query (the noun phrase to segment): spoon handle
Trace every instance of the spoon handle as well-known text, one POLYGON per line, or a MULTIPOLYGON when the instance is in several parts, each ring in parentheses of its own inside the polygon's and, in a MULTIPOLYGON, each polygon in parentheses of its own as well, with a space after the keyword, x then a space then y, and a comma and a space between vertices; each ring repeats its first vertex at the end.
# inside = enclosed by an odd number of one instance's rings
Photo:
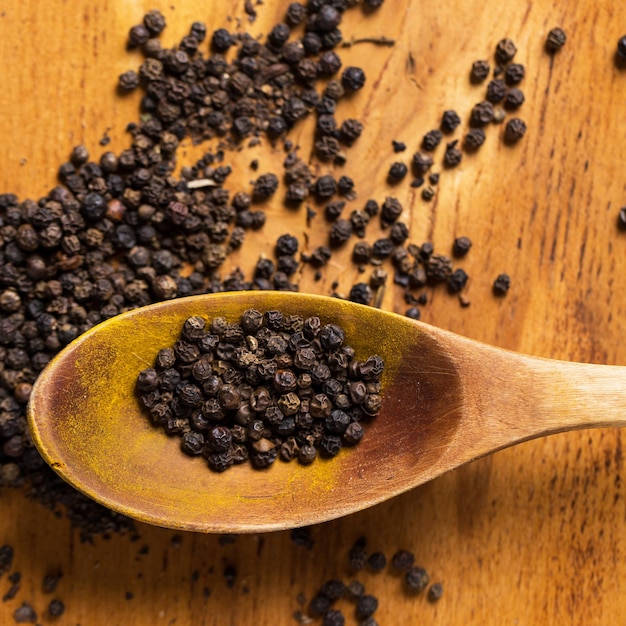
POLYGON ((467 340, 463 350, 459 350, 458 336, 452 342, 448 337, 449 357, 457 365, 463 396, 462 417, 457 435, 458 442, 468 450, 468 458, 479 456, 528 439, 565 431, 595 427, 615 427, 626 426, 626 367, 568 362, 523 355, 467 340))

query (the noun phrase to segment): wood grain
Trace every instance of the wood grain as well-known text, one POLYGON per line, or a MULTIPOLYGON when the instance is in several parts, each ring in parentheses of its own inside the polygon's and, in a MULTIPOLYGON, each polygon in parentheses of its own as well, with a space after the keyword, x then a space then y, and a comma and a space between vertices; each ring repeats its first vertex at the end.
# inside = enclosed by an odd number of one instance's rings
MULTIPOLYGON (((377 15, 365 18, 358 9, 348 14, 342 29, 347 36, 386 36, 398 40, 392 49, 359 45, 340 51, 345 64, 365 63, 367 87, 338 110, 338 116, 363 118, 367 131, 350 152, 344 171, 355 178, 360 202, 393 194, 402 200, 415 243, 431 239, 439 251, 447 252, 455 235, 468 235, 475 243, 463 265, 471 277, 467 292, 472 306, 462 310, 455 298, 438 289, 423 310, 423 320, 492 344, 546 357, 626 365, 624 235, 616 229, 617 210, 626 203, 623 103, 626 99, 626 72, 613 64, 614 49, 626 22, 626 6, 606 0, 583 0, 557 5, 547 2, 484 2, 389 0, 377 15), (465 119, 484 91, 467 80, 472 60, 490 57, 496 42, 507 35, 515 41, 528 73, 522 85, 527 99, 520 112, 530 129, 522 142, 511 149, 500 142, 501 127, 490 127, 485 145, 453 171, 443 171, 435 200, 426 204, 407 183, 391 190, 384 179, 392 161, 391 138, 406 141, 411 154, 425 132, 437 126, 442 110, 454 107, 465 119), (542 51, 546 32, 558 24, 568 33, 568 43, 553 60, 542 51), (508 270, 514 283, 506 299, 495 299, 489 290, 494 277, 508 270)), ((606 429, 558 435, 502 451, 368 511, 313 528, 314 550, 293 545, 287 533, 239 537, 223 546, 218 537, 182 533, 179 542, 171 531, 140 525, 140 540, 118 537, 82 545, 66 521, 12 490, 0 493, 0 543, 13 543, 22 584, 16 599, 0 604, 0 623, 12 623, 12 612, 24 600, 34 603, 44 624, 48 596, 41 592, 42 575, 57 568, 65 572, 56 594, 68 605, 61 624, 237 624, 293 624, 298 592, 310 597, 328 576, 345 576, 345 551, 360 534, 369 536, 371 547, 390 554, 400 547, 413 548, 420 563, 445 585, 445 595, 437 605, 404 595, 397 577, 367 574, 359 576, 380 599, 380 624, 623 624, 626 539, 621 430, 606 429), (233 588, 228 589, 221 573, 232 562, 239 572, 233 588)), ((95 154, 106 131, 116 152, 129 144, 124 126, 137 118, 138 96, 120 98, 115 91, 116 76, 139 63, 139 56, 124 49, 127 30, 150 8, 161 8, 170 24, 163 38, 169 46, 181 38, 193 20, 207 21, 210 29, 223 26, 263 33, 280 18, 288 2, 265 0, 253 25, 247 25, 242 2, 186 3, 58 0, 47 3, 9 0, 0 7, 0 57, 3 66, 0 94, 0 190, 38 199, 55 184, 56 169, 80 141, 95 154)), ((285 231, 300 235, 306 230, 304 215, 271 205, 267 229, 248 240, 243 254, 231 261, 249 269, 259 254, 272 254, 272 241, 285 231)), ((328 294, 335 279, 344 294, 359 275, 347 260, 349 251, 335 259, 320 283, 305 269, 299 283, 304 291, 328 294)), ((257 155, 263 172, 275 169, 285 155, 266 146, 234 155, 233 188, 253 178, 249 163, 257 155)), ((403 312, 401 291, 389 286, 383 306, 403 312)), ((309 237, 310 248, 325 240, 326 228, 319 219, 309 237)), ((295 132, 303 154, 309 149, 310 124, 295 132)), ((181 163, 192 159, 192 147, 180 153, 181 163)))

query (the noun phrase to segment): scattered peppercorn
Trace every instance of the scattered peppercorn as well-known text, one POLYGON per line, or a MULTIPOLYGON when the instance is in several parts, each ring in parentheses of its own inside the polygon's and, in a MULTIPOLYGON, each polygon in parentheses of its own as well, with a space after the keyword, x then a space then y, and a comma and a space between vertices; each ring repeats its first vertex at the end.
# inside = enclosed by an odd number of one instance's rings
POLYGON ((511 280, 509 274, 503 273, 498 275, 493 284, 493 291, 494 295, 499 296, 504 296, 509 292, 511 280))
POLYGON ((378 607, 378 600, 375 596, 368 594, 364 594, 358 598, 357 603, 356 612, 359 619, 366 619, 374 614, 378 607))
POLYGON ((458 258, 465 256, 470 249, 472 245, 471 240, 467 237, 463 236, 455 239, 453 245, 453 255, 458 258))
POLYGON ((0 575, 1 575, 8 571, 12 564, 14 556, 14 551, 13 547, 7 544, 3 544, 5 545, 0 546, 0 575))
POLYGON ((415 560, 413 553, 409 551, 404 549, 399 549, 393 556, 391 562, 392 567, 396 570, 401 572, 405 572, 409 570, 413 565, 415 560))
POLYGON ((56 618, 61 616, 65 611, 65 606, 62 601, 57 599, 53 599, 49 604, 48 608, 48 612, 51 617, 56 618))
POLYGON ((460 164, 462 158, 462 154, 461 150, 457 146, 457 141, 449 143, 444 154, 444 165, 449 168, 455 167, 460 164))
POLYGON ((517 49, 514 43, 511 39, 506 38, 503 39, 497 44, 495 54, 496 59, 499 63, 503 65, 510 62, 516 54, 517 49))
POLYGON ((412 162, 412 166, 414 171, 417 176, 422 175, 426 173, 430 168, 433 164, 433 160, 431 156, 422 154, 421 152, 417 152, 413 155, 412 162))
POLYGON ((442 133, 439 129, 434 129, 425 134, 422 140, 422 149, 426 151, 434 151, 442 140, 442 133))
POLYGON ((372 291, 369 285, 365 283, 360 282, 355 284, 350 290, 348 298, 350 301, 362 304, 369 305, 371 302, 373 296, 372 291))
POLYGON ((276 191, 278 187, 278 179, 276 175, 272 173, 268 173, 260 176, 255 182, 253 190, 253 198, 260 200, 265 200, 271 197, 276 191))
MULTIPOLYGON (((429 186, 425 188, 422 191, 421 195, 423 200, 428 201, 432 200, 435 194, 435 190, 431 187, 429 186)), ((455 157, 456 159, 456 154, 455 157)))
POLYGON ((348 563, 351 570, 356 571, 362 570, 366 563, 368 556, 366 546, 366 541, 365 537, 359 537, 350 549, 348 553, 348 563))
POLYGON ((493 119, 494 111, 493 105, 490 101, 486 100, 474 106, 471 113, 470 122, 475 126, 483 126, 490 123, 493 119))
POLYGON ((133 70, 128 70, 119 76, 118 85, 122 91, 131 91, 135 89, 139 86, 140 82, 140 78, 138 74, 133 70))
POLYGON ((495 78, 488 83, 486 95, 486 100, 494 104, 501 102, 504 98, 506 94, 506 84, 503 79, 495 78))
POLYGON ((341 83, 344 88, 348 90, 355 91, 359 90, 364 86, 366 78, 364 71, 360 68, 351 66, 344 69, 341 78, 341 83))
POLYGON ((466 150, 471 151, 476 151, 482 146, 486 139, 485 131, 481 128, 473 128, 468 131, 463 141, 463 145, 466 150))
POLYGON ((406 143, 394 140, 393 139, 392 144, 392 145, 394 153, 398 153, 402 152, 406 150, 406 143))
POLYGON ((545 44, 546 51, 551 54, 558 52, 563 46, 566 42, 566 34, 559 26, 550 30, 547 36, 545 44))
POLYGON ((457 113, 453 110, 446 110, 443 115, 440 127, 444 133, 450 133, 454 131, 460 124, 461 120, 457 113))
POLYGON ((513 85, 517 84, 522 81, 525 75, 525 67, 521 64, 516 63, 512 63, 506 66, 505 73, 505 82, 509 85, 513 85))
POLYGON ((508 92, 505 97, 504 102, 504 107, 508 110, 515 110, 519 108, 523 103, 525 99, 523 92, 519 89, 515 88, 511 88, 508 92))
POLYGON ((392 164, 389 170, 387 178, 390 183, 394 184, 399 182, 405 178, 408 172, 408 167, 404 163, 400 162, 396 162, 392 164))
POLYGON ((471 82, 475 83, 479 83, 486 79, 489 76, 490 66, 487 60, 476 60, 472 65, 470 74, 470 78, 471 82))
POLYGON ((437 602, 442 597, 443 593, 443 587, 441 583, 433 583, 428 590, 427 597, 430 602, 437 602))
POLYGON ((386 566, 387 560, 383 552, 375 552, 368 556, 367 563, 368 568, 375 572, 379 572, 383 570, 386 566))
POLYGON ((424 590, 428 585, 430 578, 426 570, 418 566, 411 566, 405 574, 405 579, 407 586, 410 591, 418 593, 424 590))
POLYGON ((458 268, 452 272, 448 278, 448 289, 449 293, 456 294, 460 292, 465 286, 468 280, 468 276, 462 268, 458 268))
POLYGON ((617 48, 617 55, 623 59, 626 59, 626 36, 622 36, 618 41, 617 48))
POLYGON ((415 320, 419 320, 421 316, 421 312, 419 308, 415 307, 409 307, 405 312, 405 316, 415 320))
POLYGON ((331 609, 324 614, 323 622, 323 626, 344 626, 345 622, 345 618, 341 612, 341 611, 335 609, 331 609))
POLYGON ((37 613, 29 603, 23 602, 21 606, 16 609, 13 614, 14 619, 16 623, 35 623, 37 620, 37 613))
POLYGON ((525 122, 518 118, 511 118, 507 123, 505 127, 504 138, 505 142, 510 144, 515 143, 523 137, 526 132, 527 128, 525 122))

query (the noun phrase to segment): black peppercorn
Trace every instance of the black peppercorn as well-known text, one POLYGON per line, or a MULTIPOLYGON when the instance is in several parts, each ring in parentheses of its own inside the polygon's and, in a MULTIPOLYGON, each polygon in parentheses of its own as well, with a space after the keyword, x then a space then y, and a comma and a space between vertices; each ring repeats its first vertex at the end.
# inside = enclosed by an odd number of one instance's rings
POLYGON ((265 200, 271 197, 276 191, 278 187, 278 179, 276 175, 272 173, 268 173, 260 176, 255 182, 253 190, 253 198, 259 200, 265 200))
POLYGON ((284 119, 278 116, 274 116, 269 119, 268 124, 266 131, 270 138, 276 138, 278 137, 287 131, 287 125, 284 119))
POLYGON ((65 606, 62 601, 57 599, 52 599, 48 606, 48 612, 51 617, 55 618, 59 617, 63 614, 65 610, 65 606))
POLYGON ((339 218, 334 222, 329 235, 329 242, 332 247, 336 247, 346 242, 352 234, 353 230, 352 224, 350 220, 339 218))
POLYGON ((131 91, 135 89, 139 86, 140 82, 140 77, 136 72, 132 70, 128 70, 119 76, 118 85, 122 91, 131 91))
POLYGON ((494 104, 501 102, 504 98, 506 93, 506 84, 503 79, 496 78, 489 82, 487 89, 486 96, 486 100, 494 104))
POLYGON ((497 44, 495 54, 496 59, 499 63, 503 65, 510 62, 516 54, 517 49, 514 43, 511 39, 506 38, 503 39, 497 44))
POLYGON ((364 430, 360 423, 356 422, 351 422, 347 427, 343 434, 343 442, 347 445, 355 445, 363 438, 364 430))
POLYGON ((341 82, 344 88, 348 90, 355 91, 359 90, 364 86, 366 77, 364 72, 360 67, 350 66, 344 69, 341 78, 341 82))
POLYGON ((409 307, 405 312, 405 316, 415 320, 419 320, 421 316, 421 312, 419 308, 415 307, 409 307))
POLYGON ((363 130, 363 124, 357 120, 353 119, 346 119, 341 125, 339 132, 339 136, 342 143, 350 147, 360 136, 363 130))
POLYGON ((323 622, 323 626, 344 626, 345 622, 345 619, 341 611, 334 609, 329 609, 324 615, 323 622))
POLYGON ((389 237, 394 244, 399 245, 403 244, 407 240, 409 235, 409 231, 407 225, 402 222, 397 222, 392 225, 390 232, 389 237))
POLYGON ((314 194, 318 200, 325 200, 333 196, 337 191, 337 183, 331 175, 323 175, 316 180, 314 187, 314 194))
POLYGON ((354 189, 354 183, 353 179, 345 175, 342 175, 337 183, 337 192, 342 196, 347 196, 353 193, 354 189))
POLYGON ((362 304, 370 305, 373 296, 372 291, 368 284, 360 282, 355 284, 351 289, 348 297, 350 301, 362 304))
POLYGON ((307 32, 302 39, 302 43, 306 53, 311 56, 317 55, 321 51, 322 45, 322 41, 319 35, 313 32, 307 32))
POLYGON ((363 537, 359 537, 348 551, 348 561, 350 569, 354 571, 360 571, 365 565, 367 560, 366 539, 363 537))
POLYGON ((341 13, 336 8, 329 4, 324 4, 317 13, 313 22, 313 29, 319 32, 329 32, 335 29, 341 23, 341 13))
POLYGON ((342 63, 340 58, 334 50, 329 50, 322 53, 317 64, 317 68, 320 74, 328 76, 335 74, 341 69, 342 63))
POLYGON ((455 239, 453 246, 453 255, 458 258, 465 256, 471 247, 472 243, 470 239, 467 237, 462 236, 455 239))
POLYGON ((492 104, 490 101, 486 100, 474 106, 471 113, 470 122, 475 126, 484 126, 492 121, 494 113, 494 109, 492 104))
POLYGON ((375 572, 379 572, 383 570, 386 566, 387 560, 383 552, 374 552, 368 557, 367 561, 367 565, 371 570, 375 572))
POLYGON ((626 230, 626 206, 622 207, 618 213, 618 227, 622 230, 626 230))
POLYGON ((152 36, 156 36, 160 34, 166 27, 166 23, 165 18, 161 12, 157 10, 151 10, 143 17, 143 23, 146 28, 152 36))
POLYGON ((446 167, 451 168, 455 167, 461 163, 462 157, 462 153, 460 149, 456 147, 456 141, 447 147, 444 154, 444 158, 443 162, 446 167))
POLYGON ((515 88, 511 88, 508 92, 505 97, 504 102, 504 107, 508 110, 515 110, 520 107, 523 103, 525 99, 523 92, 519 89, 515 88))
POLYGON ((525 133, 527 128, 525 122, 518 118, 511 118, 507 123, 505 127, 504 137, 504 141, 511 144, 516 142, 523 137, 525 133))
POLYGON ((427 597, 430 602, 436 602, 442 597, 443 593, 443 587, 441 583, 433 583, 428 590, 427 597))
POLYGON ((420 152, 418 152, 413 155, 412 162, 412 166, 414 171, 416 175, 423 175, 429 170, 433 163, 433 158, 420 152))
POLYGON ((445 133, 451 133, 458 127, 461 122, 461 120, 457 113, 453 110, 448 110, 444 112, 440 126, 441 130, 445 133))
POLYGON ((393 163, 388 172, 387 178, 388 182, 392 183, 397 183, 404 179, 408 172, 408 167, 404 163, 400 162, 393 163))
POLYGON ((407 550, 401 549, 396 552, 392 557, 391 564, 394 569, 398 571, 405 572, 409 570, 413 565, 415 559, 413 553, 407 550))
POLYGON ((332 135, 336 132, 337 126, 335 118, 331 115, 322 114, 318 116, 316 128, 317 133, 319 136, 323 136, 332 135))
POLYGON ((364 594, 358 599, 356 608, 357 616, 361 619, 365 619, 369 617, 374 614, 378 607, 378 599, 374 596, 368 594, 364 594))
POLYGON ((481 128, 473 128, 469 130, 464 139, 463 144, 466 150, 470 151, 474 151, 482 146, 486 138, 485 131, 481 128))
POLYGON ((486 79, 489 74, 490 68, 488 61, 484 60, 476 60, 472 65, 470 76, 470 80, 474 83, 479 83, 486 79))
POLYGON ((405 573, 405 581, 410 591, 418 593, 424 590, 428 585, 430 578, 426 570, 418 566, 413 566, 405 573))
POLYGON ((517 84, 523 80, 525 73, 525 69, 523 64, 512 63, 506 66, 505 73, 505 80, 508 85, 513 85, 517 84))
POLYGON ((439 129, 434 129, 425 134, 422 140, 422 149, 426 151, 432 151, 436 149, 442 139, 442 133, 439 129))
POLYGON ((494 295, 499 296, 503 296, 507 294, 509 290, 511 281, 510 277, 507 273, 499 274, 493 284, 493 291, 494 295))
POLYGON ((211 38, 211 48, 216 52, 225 52, 233 45, 234 41, 232 35, 224 28, 218 28, 213 34, 211 38))
POLYGON ((290 26, 295 26, 303 22, 306 17, 306 7, 302 4, 297 2, 293 2, 289 4, 287 10, 285 20, 290 26))
POLYGON ((545 44, 545 48, 548 53, 553 54, 559 51, 563 46, 566 42, 566 35, 564 31, 559 27, 555 27, 549 31, 546 40, 545 44))
POLYGON ((268 36, 268 40, 269 44, 275 48, 281 48, 287 41, 290 35, 290 29, 288 25, 283 23, 279 23, 273 27, 268 36))
POLYGON ((319 593, 328 599, 331 603, 334 602, 346 594, 346 587, 344 583, 340 580, 336 579, 331 579, 324 583, 320 589, 319 593))
POLYGON ((138 47, 146 43, 150 37, 150 32, 144 24, 139 24, 131 28, 129 32, 128 45, 129 48, 133 48, 138 47))
POLYGON ((448 289, 449 293, 455 294, 460 292, 465 286, 468 280, 468 276, 464 270, 460 268, 458 268, 452 272, 448 278, 448 289))
POLYGON ((307 444, 303 444, 300 448, 298 452, 298 461, 303 465, 308 465, 314 461, 317 455, 316 449, 313 445, 307 444))
POLYGON ((276 242, 275 251, 277 255, 294 255, 298 250, 299 243, 297 238, 293 236, 288 234, 284 234, 279 237, 276 242))

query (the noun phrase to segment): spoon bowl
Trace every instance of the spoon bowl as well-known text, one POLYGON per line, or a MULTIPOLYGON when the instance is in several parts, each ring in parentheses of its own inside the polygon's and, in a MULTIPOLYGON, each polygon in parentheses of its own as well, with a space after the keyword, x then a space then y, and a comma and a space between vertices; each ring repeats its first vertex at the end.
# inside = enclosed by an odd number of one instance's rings
POLYGON ((624 424, 626 368, 568 363, 531 357, 487 346, 395 314, 333 298, 285 292, 235 292, 178 299, 144 307, 113 317, 80 336, 53 359, 35 382, 27 410, 31 437, 47 463, 70 484, 107 507, 141 521, 175 529, 224 533, 269 531, 308 525, 347 515, 393 497, 476 458, 526 439, 569 429, 624 424), (140 371, 153 365, 158 350, 178 340, 184 320, 196 314, 208 318, 221 316, 234 323, 249 308, 310 316, 342 326, 359 359, 378 353, 385 361, 382 411, 367 427, 362 442, 331 459, 319 459, 309 466, 278 461, 263 471, 241 464, 219 474, 209 470, 204 459, 183 455, 178 437, 168 437, 150 424, 136 398, 134 384, 140 371))

